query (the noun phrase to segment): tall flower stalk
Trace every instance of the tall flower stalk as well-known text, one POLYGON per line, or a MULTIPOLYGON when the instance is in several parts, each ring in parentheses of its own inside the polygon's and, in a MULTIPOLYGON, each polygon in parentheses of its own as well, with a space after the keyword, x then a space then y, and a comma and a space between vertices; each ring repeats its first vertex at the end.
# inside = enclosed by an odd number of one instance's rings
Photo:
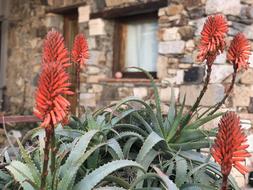
POLYGON ((55 163, 56 151, 55 142, 54 127, 59 123, 65 123, 68 118, 70 107, 70 103, 63 96, 74 94, 70 90, 69 76, 65 70, 69 65, 68 53, 64 45, 63 38, 60 33, 51 30, 48 34, 45 40, 43 54, 42 66, 42 70, 40 75, 35 99, 36 101, 36 105, 34 111, 35 115, 42 120, 40 127, 45 128, 45 138, 44 157, 43 166, 41 174, 41 184, 40 189, 43 190, 46 188, 46 180, 48 173, 49 152, 51 148, 51 162, 50 169, 53 176, 55 169, 55 163))
POLYGON ((87 40, 83 34, 78 34, 75 38, 71 55, 72 55, 71 60, 72 58, 72 61, 75 65, 77 73, 77 94, 77 115, 81 114, 80 113, 80 76, 80 72, 83 67, 85 67, 87 61, 89 57, 88 46, 87 40))
POLYGON ((243 69, 247 69, 249 64, 248 62, 250 54, 250 49, 251 49, 249 41, 246 38, 243 33, 238 33, 233 39, 231 42, 230 46, 227 53, 227 60, 232 64, 233 64, 234 71, 232 75, 232 80, 229 87, 226 92, 225 96, 223 98, 215 107, 209 114, 210 115, 214 114, 224 103, 225 101, 228 97, 232 90, 235 83, 236 76, 238 71, 243 69))
POLYGON ((215 142, 211 150, 211 153, 216 162, 221 166, 222 179, 222 183, 221 190, 227 190, 228 186, 228 177, 231 171, 232 167, 235 167, 241 174, 245 174, 248 172, 247 168, 240 163, 241 162, 245 161, 245 158, 250 156, 249 152, 246 150, 249 146, 247 143, 247 138, 242 129, 240 123, 240 118, 233 112, 227 112, 221 119, 219 125, 219 129, 216 137, 215 142))
POLYGON ((202 62, 206 61, 207 68, 206 72, 206 76, 203 87, 197 99, 194 104, 191 108, 189 112, 186 116, 183 121, 184 124, 187 124, 190 120, 193 113, 195 112, 199 105, 204 95, 207 90, 212 70, 212 66, 214 62, 214 61, 219 54, 224 51, 225 47, 225 40, 226 34, 228 31, 228 27, 226 19, 221 15, 216 15, 212 16, 209 16, 206 21, 203 27, 201 34, 199 49, 199 52, 197 57, 198 61, 202 62))

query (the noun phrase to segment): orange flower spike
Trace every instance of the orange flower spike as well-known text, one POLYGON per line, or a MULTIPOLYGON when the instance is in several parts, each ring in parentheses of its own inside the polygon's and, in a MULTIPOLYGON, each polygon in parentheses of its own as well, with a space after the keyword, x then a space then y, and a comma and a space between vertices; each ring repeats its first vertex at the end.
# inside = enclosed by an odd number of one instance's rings
POLYGON ((209 16, 206 21, 202 30, 201 35, 199 48, 199 52, 197 58, 198 60, 202 62, 207 59, 207 64, 211 65, 215 59, 218 54, 224 50, 225 46, 225 38, 226 34, 228 31, 228 25, 226 19, 221 15, 215 15, 213 16, 209 16))
POLYGON ((228 50, 227 56, 227 60, 234 65, 234 69, 238 70, 243 69, 247 69, 249 64, 248 62, 250 54, 250 49, 251 49, 249 41, 246 38, 243 33, 238 33, 233 39, 228 50))
POLYGON ((36 98, 35 96, 36 104, 34 114, 38 117, 43 120, 41 127, 46 128, 53 124, 54 125, 58 123, 62 123, 62 122, 69 113, 69 109, 70 103, 66 99, 61 96, 64 95, 70 95, 74 93, 69 90, 71 83, 68 82, 70 76, 66 72, 62 65, 58 64, 45 64, 42 70, 39 80, 38 87, 36 93, 36 98), (60 74, 65 79, 63 82, 62 78, 56 77, 60 74), (62 100, 65 103, 61 103, 62 100))
POLYGON ((227 178, 231 171, 232 167, 235 167, 239 172, 243 174, 247 173, 247 168, 239 163, 245 160, 246 157, 250 157, 250 155, 246 149, 248 146, 246 137, 241 127, 240 122, 240 118, 233 112, 227 112, 221 119, 219 125, 219 129, 213 146, 211 149, 211 153, 216 162, 221 165, 221 172, 223 176, 223 185, 222 189, 226 190, 227 186, 227 178))
POLYGON ((43 50, 42 65, 55 63, 60 64, 65 68, 69 67, 70 65, 69 55, 68 51, 65 46, 63 36, 58 32, 54 30, 48 32, 43 45, 43 50))
POLYGON ((77 64, 79 69, 85 66, 87 59, 89 58, 88 45, 87 41, 84 35, 82 34, 77 34, 75 38, 72 51, 72 61, 77 64))

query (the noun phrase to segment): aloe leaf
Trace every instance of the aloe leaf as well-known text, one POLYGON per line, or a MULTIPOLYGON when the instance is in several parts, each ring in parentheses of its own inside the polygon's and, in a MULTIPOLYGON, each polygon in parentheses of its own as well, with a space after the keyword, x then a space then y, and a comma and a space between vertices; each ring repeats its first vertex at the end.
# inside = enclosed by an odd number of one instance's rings
POLYGON ((188 167, 187 163, 185 159, 179 156, 177 156, 175 157, 176 163, 176 175, 175 182, 179 188, 183 184, 184 184, 185 181, 187 181, 187 171, 188 167))
POLYGON ((159 134, 159 132, 155 127, 153 131, 152 127, 148 124, 150 123, 147 123, 143 117, 139 114, 136 112, 132 114, 133 116, 137 118, 140 122, 141 123, 142 123, 146 130, 150 133, 154 131, 158 132, 159 134))
POLYGON ((19 182, 23 189, 28 190, 35 190, 36 188, 39 184, 35 184, 36 183, 35 182, 31 173, 31 171, 28 166, 23 163, 19 161, 12 161, 10 165, 6 166, 6 169, 13 175, 15 180, 19 182), (36 185, 34 188, 33 185, 30 183, 32 183, 36 185))
MULTIPOLYGON (((207 157, 197 152, 193 151, 180 151, 180 156, 182 156, 187 159, 189 159, 193 162, 203 164, 201 163, 206 163, 207 157)), ((212 161, 209 161, 207 166, 206 166, 208 170, 209 170, 217 175, 221 176, 220 167, 219 165, 212 161)), ((240 188, 237 184, 233 177, 230 174, 229 176, 229 181, 231 185, 232 185, 235 190, 240 190, 240 188)))
POLYGON ((197 120, 194 122, 190 124, 185 126, 184 129, 196 129, 208 122, 218 117, 223 115, 225 113, 218 113, 208 116, 205 117, 197 120))
POLYGON ((119 101, 119 103, 115 106, 114 110, 116 110, 122 105, 127 103, 128 102, 138 102, 144 106, 145 106, 146 110, 150 117, 150 119, 151 119, 155 129, 153 130, 155 130, 161 135, 162 135, 162 131, 158 120, 155 114, 152 109, 147 103, 142 100, 135 97, 130 97, 126 98, 121 101, 119 101))
POLYGON ((60 129, 56 129, 55 131, 55 135, 58 135, 71 138, 73 139, 81 136, 85 134, 86 133, 82 130, 72 129, 66 128, 62 128, 60 129))
POLYGON ((121 113, 120 115, 113 118, 112 118, 111 122, 112 126, 116 125, 116 124, 126 117, 134 112, 139 111, 134 109, 130 109, 122 112, 121 113))
POLYGON ((171 126, 174 121, 175 116, 176 112, 175 103, 176 103, 175 99, 175 95, 173 87, 171 87, 171 94, 170 105, 166 120, 165 121, 164 127, 165 129, 165 133, 167 134, 171 126))
POLYGON ((133 161, 127 160, 116 160, 118 161, 113 161, 102 166, 98 168, 86 176, 79 182, 74 186, 73 190, 83 190, 83 187, 85 187, 85 190, 90 190, 92 189, 101 181, 107 176, 117 170, 126 167, 135 167, 140 169, 143 170, 142 166, 139 164, 133 161))
POLYGON ((129 159, 129 153, 132 146, 138 139, 137 137, 131 137, 131 139, 130 137, 124 145, 123 150, 124 157, 129 159))
POLYGON ((88 128, 89 130, 93 129, 94 130, 99 129, 99 127, 96 122, 94 118, 92 117, 91 113, 87 113, 86 117, 87 119, 88 124, 88 128))
POLYGON ((102 187, 93 189, 96 190, 127 190, 127 189, 119 187, 113 186, 115 187, 110 186, 112 187, 107 186, 109 187, 102 187))
POLYGON ((113 139, 108 140, 108 145, 116 154, 118 158, 119 159, 123 159, 124 157, 123 151, 122 150, 119 144, 116 140, 112 138, 113 139))
POLYGON ((159 95, 158 89, 154 81, 154 79, 150 74, 150 73, 143 69, 138 67, 131 67, 129 68, 133 68, 141 71, 146 74, 146 76, 150 79, 151 85, 154 91, 155 101, 157 113, 158 122, 159 122, 161 128, 163 125, 163 120, 161 108, 161 103, 159 95))
POLYGON ((125 123, 121 124, 116 124, 113 128, 116 130, 117 129, 121 131, 123 130, 127 130, 134 131, 138 133, 143 136, 148 136, 148 133, 138 126, 136 125, 125 123))
POLYGON ((157 173, 162 179, 164 182, 166 186, 166 189, 171 190, 179 190, 175 183, 172 182, 168 177, 168 176, 163 173, 159 168, 155 167, 153 167, 154 169, 157 173))
POLYGON ((33 161, 30 156, 24 148, 18 139, 17 140, 17 141, 21 154, 22 157, 25 162, 30 169, 31 171, 31 175, 32 173, 33 179, 34 179, 36 184, 40 184, 40 174, 37 167, 35 165, 33 161))
POLYGON ((199 184, 185 184, 179 189, 186 190, 216 190, 216 188, 210 186, 199 184))
POLYGON ((77 158, 77 159, 72 161, 69 166, 68 170, 66 173, 64 173, 62 172, 63 170, 64 169, 60 168, 61 172, 62 176, 63 176, 59 184, 59 189, 63 190, 67 190, 72 189, 72 186, 75 179, 74 179, 78 170, 80 167, 85 161, 90 156, 99 148, 107 144, 105 143, 101 143, 91 148, 87 151, 84 153, 80 153, 80 154, 77 158), (69 169, 70 167, 71 169, 70 171, 69 169))
POLYGON ((144 159, 147 155, 152 149, 155 145, 162 141, 164 141, 164 139, 162 138, 154 132, 152 132, 147 138, 143 144, 143 145, 137 156, 136 160, 138 163, 142 163, 144 159))
POLYGON ((180 143, 189 142, 198 141, 202 139, 202 140, 206 138, 207 137, 212 137, 216 135, 216 132, 211 130, 192 129, 187 129, 182 131, 181 132, 179 137, 176 141, 176 143, 180 143))
POLYGON ((92 130, 86 133, 78 139, 76 143, 72 149, 64 165, 62 165, 62 171, 60 172, 64 173, 68 171, 73 162, 74 164, 86 150, 88 146, 88 145, 93 137, 100 131, 96 130, 92 130))
POLYGON ((168 146, 172 148, 172 149, 186 151, 186 150, 199 149, 204 148, 208 148, 212 145, 213 141, 211 140, 202 140, 200 141, 192 142, 176 143, 169 143, 168 146))
POLYGON ((181 126, 180 124, 182 117, 183 110, 185 105, 185 95, 183 101, 183 102, 178 114, 177 115, 170 129, 167 137, 166 138, 166 142, 170 142, 172 138, 174 138, 177 132, 181 126))
MULTIPOLYGON (((152 149, 147 153, 147 154, 140 164, 142 165, 145 171, 149 171, 148 170, 150 166, 154 160, 159 154, 159 152, 152 149)), ((143 187, 143 185, 144 181, 142 181, 138 183, 136 187, 137 188, 143 187)), ((137 173, 137 178, 141 176, 142 174, 143 173, 139 170, 137 173)))
POLYGON ((116 140, 126 137, 136 137, 140 139, 141 141, 145 141, 144 140, 143 136, 142 136, 139 134, 135 132, 129 131, 124 132, 119 133, 119 135, 115 137, 116 140))

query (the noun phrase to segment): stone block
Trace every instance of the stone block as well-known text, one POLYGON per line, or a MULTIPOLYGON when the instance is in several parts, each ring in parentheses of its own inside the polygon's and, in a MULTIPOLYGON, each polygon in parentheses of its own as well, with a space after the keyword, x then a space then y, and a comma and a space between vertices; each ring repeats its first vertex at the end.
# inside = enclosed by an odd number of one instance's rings
POLYGON ((187 9, 191 9, 192 7, 196 7, 201 5, 202 4, 201 0, 183 0, 182 4, 183 2, 183 4, 186 8, 187 9))
POLYGON ((161 16, 165 16, 166 10, 166 8, 160 8, 158 12, 158 16, 160 17, 161 16))
POLYGON ((231 65, 213 65, 212 67, 212 71, 210 79, 210 83, 220 83, 222 82, 227 78, 233 73, 233 66, 231 65))
POLYGON ((118 94, 120 98, 124 98, 129 96, 133 96, 133 89, 131 88, 125 87, 122 87, 118 88, 118 94))
POLYGON ((86 82, 89 83, 99 83, 100 80, 106 78, 107 76, 105 74, 101 73, 102 74, 92 75, 87 76, 86 82))
POLYGON ((192 55, 186 54, 187 55, 183 55, 185 56, 181 58, 180 61, 182 63, 190 63, 190 64, 194 62, 192 55))
POLYGON ((253 0, 241 0, 242 3, 249 4, 253 4, 253 0))
POLYGON ((178 85, 183 83, 184 79, 184 70, 170 69, 168 69, 168 73, 167 77, 164 78, 165 83, 166 81, 170 83, 171 84, 176 84, 178 85))
POLYGON ((203 80, 203 78, 205 74, 205 68, 203 67, 193 67, 191 68, 186 71, 184 71, 184 82, 187 83, 196 84, 200 84, 203 80))
POLYGON ((207 14, 211 14, 220 13, 220 12, 226 15, 233 15, 238 16, 240 15, 241 7, 240 0, 228 0, 230 1, 224 0, 207 0, 206 5, 206 12, 207 14))
POLYGON ((179 40, 178 41, 174 41, 160 42, 159 45, 159 53, 164 54, 182 54, 184 53, 185 45, 185 41, 179 40))
MULTIPOLYGON (((200 103, 200 105, 205 106, 210 106, 214 105, 220 101, 221 101, 224 95, 224 87, 220 84, 213 84, 209 85, 207 90, 205 94, 200 103)), ((182 102, 185 94, 186 96, 186 100, 185 104, 191 106, 193 105, 199 95, 200 92, 203 86, 201 85, 181 85, 180 88, 180 102, 182 102)))
POLYGON ((248 106, 248 111, 249 113, 253 113, 253 97, 250 97, 250 102, 248 106))
POLYGON ((110 7, 115 6, 119 6, 125 3, 132 3, 137 1, 135 0, 105 0, 107 6, 110 7))
POLYGON ((216 64, 222 64, 226 63, 226 53, 224 52, 222 53, 216 57, 216 58, 214 62, 216 64))
POLYGON ((168 58, 164 56, 160 56, 159 54, 157 64, 157 76, 159 79, 163 78, 167 76, 168 60, 168 58))
POLYGON ((179 4, 178 5, 174 4, 170 5, 166 8, 166 11, 165 11, 168 16, 176 15, 181 13, 183 10, 183 5, 179 4))
POLYGON ((206 17, 198 19, 197 19, 192 22, 191 24, 195 26, 196 27, 195 34, 197 36, 199 36, 200 35, 203 28, 204 24, 206 20, 206 17))
POLYGON ((96 93, 101 93, 103 90, 103 86, 98 84, 93 84, 95 85, 92 85, 93 92, 96 93))
POLYGON ((160 31, 161 39, 161 40, 165 41, 176 40, 180 40, 181 38, 180 34, 178 33, 178 29, 177 27, 174 27, 170 28, 163 29, 160 31))
POLYGON ((194 40, 188 40, 186 43, 186 51, 191 52, 195 49, 195 45, 194 40))
POLYGON ((90 18, 90 6, 80 6, 82 7, 78 7, 78 22, 80 23, 84 22, 88 22, 90 18))
POLYGON ((253 69, 249 68, 248 70, 244 71, 244 72, 241 77, 240 82, 244 84, 253 84, 253 69))
POLYGON ((178 30, 179 34, 181 35, 182 39, 186 41, 193 38, 194 34, 194 31, 192 27, 190 26, 183 26, 185 27, 180 27, 178 30))
POLYGON ((96 105, 96 97, 94 93, 81 93, 80 96, 80 105, 87 107, 95 107, 96 105))
POLYGON ((251 86, 240 85, 236 85, 234 86, 233 95, 233 105, 236 106, 249 106, 250 102, 250 97, 253 97, 253 87, 251 86))
MULTIPOLYGON (((171 87, 167 87, 165 88, 161 88, 159 91, 161 101, 164 102, 169 103, 169 102, 171 99, 171 87)), ((173 89, 174 91, 175 96, 175 100, 177 100, 179 95, 179 88, 174 87, 173 89)))
POLYGON ((92 36, 100 35, 104 35, 106 34, 105 29, 105 23, 103 19, 97 18, 99 19, 93 19, 89 21, 89 35, 92 36))
POLYGON ((100 73, 101 71, 99 67, 91 65, 88 65, 87 69, 86 73, 87 71, 87 74, 94 75, 100 73))
POLYGON ((139 98, 142 99, 146 98, 148 94, 148 91, 146 87, 135 87, 137 88, 133 88, 133 92, 134 96, 139 98))
POLYGON ((195 19, 202 18, 205 14, 205 9, 204 8, 200 6, 201 7, 196 7, 189 10, 188 12, 190 19, 195 19))
POLYGON ((106 60, 105 53, 101 51, 97 51, 93 50, 95 51, 90 51, 90 57, 88 61, 87 62, 88 66, 89 64, 98 65, 104 65, 104 64, 106 60))

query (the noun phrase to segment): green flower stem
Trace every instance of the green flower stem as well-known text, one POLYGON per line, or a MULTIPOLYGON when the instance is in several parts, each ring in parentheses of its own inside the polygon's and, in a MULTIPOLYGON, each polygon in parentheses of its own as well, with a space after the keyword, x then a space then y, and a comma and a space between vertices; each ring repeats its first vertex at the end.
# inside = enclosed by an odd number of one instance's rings
POLYGON ((230 85, 225 95, 221 101, 217 103, 216 107, 215 105, 214 111, 213 109, 208 115, 212 115, 213 114, 223 105, 226 99, 227 99, 231 92, 234 86, 235 81, 237 72, 237 68, 235 66, 234 71, 232 75, 232 80, 230 85))
POLYGON ((75 66, 77 66, 77 115, 79 118, 80 114, 80 65, 79 64, 75 66))
POLYGON ((187 115, 183 118, 182 125, 184 126, 189 123, 190 120, 194 112, 198 107, 200 103, 200 102, 204 95, 208 87, 209 81, 210 83, 210 78, 212 70, 212 64, 207 64, 207 75, 205 80, 204 85, 197 99, 194 104, 191 108, 187 115))
POLYGON ((54 189, 55 172, 55 166, 56 162, 55 162, 57 150, 55 143, 55 130, 53 125, 51 133, 51 144, 50 142, 51 148, 51 166, 50 164, 51 175, 53 176, 52 183, 52 190, 54 189))
POLYGON ((49 153, 50 145, 51 131, 52 131, 51 129, 52 125, 51 125, 46 128, 45 129, 46 136, 44 138, 45 141, 44 154, 43 167, 41 175, 41 183, 40 190, 45 190, 46 186, 46 180, 48 173, 48 169, 49 153))
POLYGON ((228 178, 228 176, 227 175, 223 175, 222 182, 221 190, 227 190, 228 178))

